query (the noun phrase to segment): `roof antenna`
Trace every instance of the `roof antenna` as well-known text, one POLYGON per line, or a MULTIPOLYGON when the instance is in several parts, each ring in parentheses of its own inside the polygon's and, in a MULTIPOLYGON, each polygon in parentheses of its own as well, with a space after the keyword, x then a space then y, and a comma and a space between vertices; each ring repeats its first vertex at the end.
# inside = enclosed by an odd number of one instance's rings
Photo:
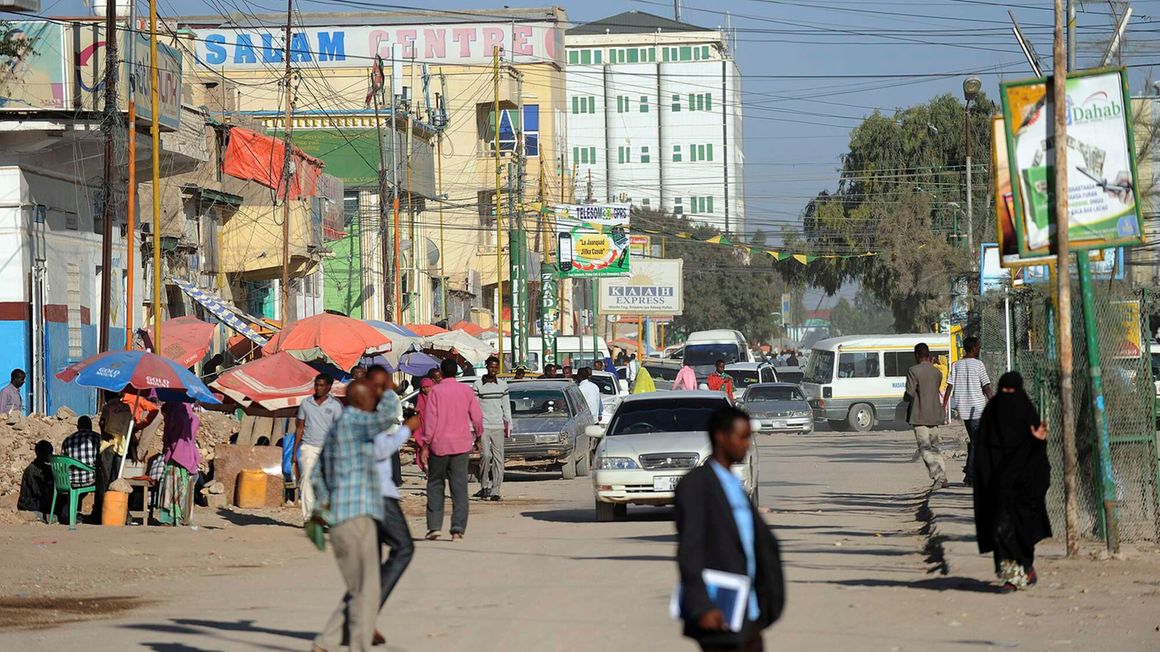
POLYGON ((674 10, 675 20, 679 22, 682 20, 681 11, 681 4, 680 0, 674 0, 674 10))

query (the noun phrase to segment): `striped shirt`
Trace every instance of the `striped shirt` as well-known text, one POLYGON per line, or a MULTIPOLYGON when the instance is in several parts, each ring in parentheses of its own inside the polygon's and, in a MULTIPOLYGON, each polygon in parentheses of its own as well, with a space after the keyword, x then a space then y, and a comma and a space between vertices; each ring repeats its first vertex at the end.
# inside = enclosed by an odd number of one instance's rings
POLYGON ((392 430, 397 426, 401 411, 399 399, 396 393, 388 390, 383 394, 375 412, 367 412, 351 406, 346 407, 342 415, 328 435, 312 479, 316 495, 316 503, 322 508, 325 519, 332 527, 358 516, 366 515, 381 522, 383 518, 382 481, 376 465, 375 438, 381 431, 392 430))
POLYGON ((992 384, 985 366, 978 358, 964 358, 952 366, 948 382, 953 388, 953 397, 951 403, 951 407, 957 410, 960 418, 965 421, 980 419, 987 402, 986 396, 983 391, 983 387, 992 384))

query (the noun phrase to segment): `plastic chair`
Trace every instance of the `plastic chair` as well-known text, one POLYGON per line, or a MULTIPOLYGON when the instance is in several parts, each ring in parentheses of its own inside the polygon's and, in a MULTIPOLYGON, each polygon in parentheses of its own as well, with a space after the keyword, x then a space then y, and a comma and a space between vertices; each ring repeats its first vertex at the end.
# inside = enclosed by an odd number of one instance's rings
POLYGON ((50 521, 56 518, 55 506, 58 494, 69 492, 69 530, 76 530, 76 516, 78 509, 79 497, 87 493, 96 492, 95 484, 87 487, 73 488, 69 470, 73 468, 94 473, 95 469, 75 459, 65 456, 55 455, 50 459, 54 482, 54 490, 51 508, 50 521))

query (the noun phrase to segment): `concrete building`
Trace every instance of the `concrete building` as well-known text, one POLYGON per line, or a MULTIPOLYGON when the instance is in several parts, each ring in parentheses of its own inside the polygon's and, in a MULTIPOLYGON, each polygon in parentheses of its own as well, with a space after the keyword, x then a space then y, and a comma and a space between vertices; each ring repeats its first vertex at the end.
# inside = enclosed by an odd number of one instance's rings
MULTIPOLYGON (((376 129, 390 115, 391 103, 381 109, 379 125, 367 114, 371 73, 378 56, 386 62, 387 86, 405 87, 397 104, 399 122, 409 118, 414 146, 408 196, 406 174, 399 174, 398 192, 405 207, 409 196, 417 210, 402 213, 403 241, 417 243, 404 253, 412 263, 404 321, 468 320, 488 326, 497 308, 496 236, 493 209, 495 187, 493 47, 501 48, 504 68, 498 93, 501 105, 500 146, 503 187, 507 185, 506 167, 524 139, 524 200, 534 202, 541 186, 552 197, 559 195, 566 117, 563 32, 564 12, 559 8, 302 14, 291 37, 291 62, 295 72, 295 112, 333 134, 331 150, 357 151, 366 161, 359 175, 379 169, 376 129), (425 141, 434 149, 435 187, 422 188, 419 152, 425 141), (354 145, 370 137, 371 151, 354 145), (439 106, 446 110, 446 125, 440 124, 439 106), (391 66, 392 51, 397 51, 400 65, 391 66), (523 78, 517 85, 509 68, 523 78)), ((181 18, 178 22, 196 34, 203 78, 224 75, 240 86, 240 109, 261 116, 271 130, 281 132, 283 49, 284 15, 271 14, 231 19, 218 16, 181 18)), ((382 227, 378 209, 378 188, 364 182, 358 195, 344 197, 361 227, 356 249, 335 250, 339 262, 325 261, 326 288, 351 294, 352 263, 370 271, 360 288, 365 317, 381 317, 374 307, 383 303, 382 227)), ((497 280, 506 285, 508 274, 505 232, 497 280)), ((530 257, 527 278, 538 278, 538 256, 530 257)), ((528 238, 543 249, 547 239, 528 238)), ((349 189, 357 186, 349 178, 343 179, 349 189)), ((312 153, 326 160, 323 148, 312 153)))
POLYGON ((645 13, 630 11, 572 28, 566 35, 569 166, 575 170, 574 195, 576 202, 631 202, 635 207, 685 215, 736 234, 745 230, 740 74, 724 30, 704 28, 645 13))

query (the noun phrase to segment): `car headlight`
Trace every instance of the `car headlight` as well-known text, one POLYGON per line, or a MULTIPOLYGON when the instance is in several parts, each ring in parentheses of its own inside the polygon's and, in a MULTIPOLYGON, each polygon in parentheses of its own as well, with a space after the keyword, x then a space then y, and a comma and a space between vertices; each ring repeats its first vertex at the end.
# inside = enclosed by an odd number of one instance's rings
POLYGON ((794 411, 793 416, 799 418, 803 418, 811 416, 811 411, 805 410, 794 411))
POLYGON ((597 461, 597 468, 603 470, 630 470, 639 468, 635 460, 625 457, 600 457, 597 461))
POLYGON ((568 442, 569 431, 566 428, 559 433, 559 443, 564 444, 568 442))

